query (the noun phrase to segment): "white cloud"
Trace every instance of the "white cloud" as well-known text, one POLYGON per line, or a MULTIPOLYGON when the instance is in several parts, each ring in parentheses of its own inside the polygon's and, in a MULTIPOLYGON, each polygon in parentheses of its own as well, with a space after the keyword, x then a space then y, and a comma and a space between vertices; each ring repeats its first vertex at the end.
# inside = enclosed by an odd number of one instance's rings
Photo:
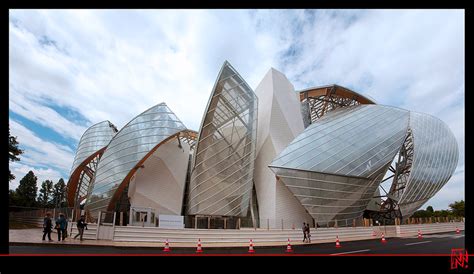
MULTIPOLYGON (((10 10, 10 110, 77 141, 84 130, 84 125, 63 116, 48 105, 50 103, 76 111, 88 120, 88 126, 107 119, 120 128, 141 112, 158 103, 166 102, 188 128, 198 130, 209 95, 223 61, 227 59, 241 74, 251 87, 255 87, 271 66, 285 73, 297 90, 316 85, 337 83, 373 97, 380 103, 428 113, 439 117, 449 125, 457 139, 460 150, 458 169, 464 169, 464 12, 460 10, 331 10, 313 11, 291 10, 57 10, 10 10)), ((52 166, 61 163, 61 169, 68 170, 73 159, 72 152, 57 157, 62 160, 45 159, 32 152, 23 158, 30 164, 46 162, 52 166)), ((448 192, 464 196, 464 177, 458 177, 452 179, 442 191, 431 200, 435 202, 448 192)), ((65 149, 51 143, 59 154, 65 149)))
POLYGON ((9 188, 15 190, 18 186, 20 181, 29 171, 33 171, 33 172, 37 178, 37 186, 39 191, 42 182, 46 180, 51 180, 54 184, 57 183, 60 178, 64 179, 60 172, 54 169, 50 168, 38 168, 18 162, 10 163, 10 169, 12 173, 16 178, 10 182, 9 188))
POLYGON ((21 148, 25 151, 20 156, 20 162, 16 162, 10 163, 10 169, 17 178, 10 184, 10 188, 16 187, 23 176, 27 173, 29 169, 35 169, 43 176, 44 180, 51 179, 46 177, 48 175, 53 175, 55 179, 60 175, 67 181, 66 177, 69 173, 74 157, 74 153, 69 147, 59 144, 41 139, 36 134, 19 123, 10 119, 9 123, 12 136, 16 136, 21 148))
POLYGON ((16 88, 10 87, 12 91, 10 98, 10 110, 32 121, 56 131, 66 137, 72 138, 74 141, 79 140, 82 135, 87 128, 76 124, 72 121, 69 121, 54 110, 30 99, 19 92, 15 92, 16 88))

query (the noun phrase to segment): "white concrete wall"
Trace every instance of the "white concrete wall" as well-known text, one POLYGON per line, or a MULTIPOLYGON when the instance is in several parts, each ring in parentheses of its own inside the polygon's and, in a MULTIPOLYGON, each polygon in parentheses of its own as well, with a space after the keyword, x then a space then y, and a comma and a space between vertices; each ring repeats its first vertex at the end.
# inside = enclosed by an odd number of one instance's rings
POLYGON ((254 91, 259 99, 256 158, 255 165, 254 178, 258 202, 261 226, 266 226, 268 218, 270 221, 270 227, 281 227, 281 220, 296 222, 299 228, 305 220, 312 223, 312 219, 299 202, 281 182, 277 182, 275 175, 268 167, 272 160, 298 135, 304 130, 303 122, 300 111, 300 102, 292 84, 288 80, 282 73, 272 68, 267 73, 254 91))
MULTIPOLYGON (((190 243, 190 246, 194 246, 198 238, 204 243, 248 243, 251 238, 256 245, 263 244, 269 245, 276 244, 285 245, 288 238, 294 243, 301 243, 302 239, 302 233, 299 228, 293 229, 272 229, 268 230, 264 229, 242 229, 238 230, 230 229, 226 230, 222 229, 166 229, 151 227, 145 227, 131 226, 121 227, 115 226, 114 241, 143 242, 163 242, 168 239, 172 243, 190 243)), ((410 237, 417 234, 402 234, 396 233, 401 230, 411 230, 416 231, 412 225, 402 225, 403 226, 357 227, 353 227, 325 228, 311 229, 311 237, 312 243, 334 242, 337 235, 341 242, 348 241, 368 239, 380 239, 383 233, 385 238, 400 237, 410 237)), ((450 232, 454 232, 456 225, 460 230, 464 230, 464 223, 460 222, 456 223, 432 224, 427 224, 419 225, 424 232, 423 235, 431 233, 450 232)))
POLYGON ((174 139, 159 147, 144 163, 145 168, 139 169, 130 183, 128 193, 132 207, 142 207, 154 209, 156 217, 160 214, 181 215, 185 183, 189 153, 189 144, 182 142, 182 148, 179 148, 177 139, 174 139))

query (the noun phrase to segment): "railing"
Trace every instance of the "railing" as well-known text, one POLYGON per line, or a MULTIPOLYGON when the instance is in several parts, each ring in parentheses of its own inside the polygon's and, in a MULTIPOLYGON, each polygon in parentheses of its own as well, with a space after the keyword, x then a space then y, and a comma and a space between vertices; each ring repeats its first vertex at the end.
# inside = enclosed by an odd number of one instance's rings
MULTIPOLYGON (((350 227, 364 227, 394 225, 421 224, 447 223, 454 222, 464 222, 464 217, 437 217, 417 218, 397 219, 391 222, 378 222, 371 219, 363 218, 335 220, 324 222, 313 220, 299 220, 262 218, 254 220, 248 217, 214 216, 201 216, 184 216, 184 224, 185 228, 201 229, 250 229, 283 230, 290 229, 301 230, 303 222, 308 223, 311 228, 350 227)), ((98 225, 124 226, 129 225, 129 221, 132 220, 134 226, 150 226, 155 227, 159 226, 159 216, 152 212, 150 222, 148 222, 148 216, 139 220, 134 220, 135 216, 130 217, 130 212, 108 212, 102 211, 96 219, 87 218, 87 211, 86 214, 86 222, 91 223, 98 223, 98 225)), ((63 213, 70 222, 75 222, 82 212, 80 210, 69 207, 65 208, 42 208, 18 207, 10 206, 9 211, 10 219, 15 219, 19 220, 27 218, 43 218, 49 211, 53 219, 59 217, 59 213, 63 213)))
POLYGON ((64 214, 66 218, 71 218, 73 215, 74 208, 70 207, 58 208, 46 208, 28 207, 10 206, 9 209, 9 216, 12 217, 35 217, 42 218, 46 216, 46 213, 50 213, 52 219, 59 217, 59 214, 62 213, 64 214))
MULTIPOLYGON (((205 229, 165 229, 154 227, 128 226, 119 227, 115 227, 113 241, 122 242, 163 243, 168 240, 172 243, 190 243, 195 244, 198 238, 204 243, 247 243, 251 239, 258 244, 265 243, 285 243, 287 239, 301 243, 303 236, 302 230, 284 229, 272 229, 268 230, 264 229, 240 229, 242 230, 228 229, 211 230, 205 229)), ((399 237, 409 237, 416 236, 418 231, 422 231, 423 235, 447 232, 455 232, 457 229, 464 230, 464 223, 460 222, 454 223, 423 224, 417 225, 392 225, 372 227, 335 227, 311 229, 311 239, 313 243, 334 242, 337 236, 342 241, 346 241, 370 239, 381 239, 382 233, 386 238, 399 237)))

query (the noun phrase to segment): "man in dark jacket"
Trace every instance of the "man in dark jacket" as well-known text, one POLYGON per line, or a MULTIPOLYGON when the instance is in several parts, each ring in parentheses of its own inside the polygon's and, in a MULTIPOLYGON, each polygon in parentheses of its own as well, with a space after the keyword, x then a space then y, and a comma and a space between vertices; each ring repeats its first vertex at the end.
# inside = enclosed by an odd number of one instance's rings
POLYGON ((311 240, 310 227, 308 222, 306 225, 306 234, 308 242, 309 243, 311 243, 311 240))
POLYGON ((47 234, 49 241, 52 241, 51 237, 52 223, 51 217, 51 213, 47 212, 43 222, 43 235, 42 239, 44 242, 47 234))
POLYGON ((83 241, 83 236, 84 228, 87 228, 87 223, 85 221, 84 216, 83 214, 77 222, 77 224, 78 234, 73 238, 76 239, 79 235, 80 237, 80 241, 83 241))
POLYGON ((302 229, 304 235, 303 242, 305 242, 307 238, 306 229, 306 224, 304 221, 302 229))
POLYGON ((67 225, 67 221, 63 213, 60 213, 60 215, 58 219, 56 221, 56 227, 58 234, 58 241, 61 241, 61 237, 63 241, 64 241, 66 237, 67 225))

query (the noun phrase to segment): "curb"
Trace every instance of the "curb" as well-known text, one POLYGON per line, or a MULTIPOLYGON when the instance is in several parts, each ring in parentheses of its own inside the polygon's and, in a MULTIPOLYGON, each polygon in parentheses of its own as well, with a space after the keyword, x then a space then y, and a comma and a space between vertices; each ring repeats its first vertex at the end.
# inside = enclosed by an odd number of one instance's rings
MULTIPOLYGON (((62 247, 66 246, 71 247, 75 246, 82 247, 90 247, 105 248, 109 247, 119 249, 155 249, 162 250, 163 246, 160 242, 160 246, 123 246, 105 245, 83 244, 68 244, 46 243, 41 243, 19 242, 11 242, 8 246, 49 246, 62 247)), ((232 247, 226 246, 224 247, 202 247, 208 250, 220 250, 243 249, 247 249, 249 246, 236 246, 232 247)), ((197 247, 179 247, 171 246, 171 250, 189 250, 187 249, 195 250, 197 247)), ((277 248, 282 246, 263 246, 261 247, 277 248)))
MULTIPOLYGON (((100 244, 95 244, 88 242, 94 240, 85 240, 81 244, 79 241, 76 243, 67 242, 65 243, 58 243, 57 241, 49 242, 9 242, 9 246, 52 246, 59 247, 63 246, 74 247, 99 247, 97 248, 110 247, 120 249, 154 249, 159 248, 160 250, 163 246, 163 243, 159 242, 154 242, 151 244, 156 244, 156 246, 127 246, 115 245, 121 242, 115 242, 111 241, 111 243, 116 243, 108 245, 100 244)), ((229 249, 244 248, 248 248, 248 244, 245 244, 241 246, 206 246, 205 249, 229 249)), ((292 244, 292 246, 310 246, 322 244, 333 243, 333 241, 325 241, 323 242, 315 242, 303 244, 292 244)), ((258 247, 273 248, 285 247, 288 244, 286 243, 279 245, 275 244, 265 245, 258 245, 258 247)), ((172 246, 173 249, 195 249, 196 247, 194 244, 190 246, 172 246)), ((350 240, 344 240, 344 242, 351 242, 371 240, 377 240, 381 238, 377 237, 375 238, 360 239, 350 240)), ((405 238, 405 237, 386 236, 385 239, 392 239, 405 238)), ((426 234, 424 235, 443 234, 447 232, 439 232, 435 233, 426 234)), ((416 235, 412 235, 412 237, 416 237, 416 235)))
MULTIPOLYGON (((120 249, 126 248, 127 249, 150 249, 163 248, 163 243, 159 242, 153 243, 158 245, 154 246, 130 246, 110 245, 106 245, 87 243, 60 243, 56 242, 47 242, 43 243, 37 242, 9 242, 9 246, 20 246, 24 245, 29 246, 55 246, 59 247, 63 246, 76 247, 74 246, 83 247, 100 247, 98 248, 106 247, 110 247, 120 249)), ((229 249, 244 248, 248 248, 248 244, 240 246, 205 246, 206 249, 229 249)), ((321 244, 326 244, 334 242, 332 241, 326 241, 324 242, 316 242, 301 244, 292 244, 292 247, 303 246, 315 246, 321 244)), ((279 245, 258 245, 254 247, 273 248, 287 247, 287 241, 283 244, 279 245)), ((194 245, 192 246, 171 246, 172 249, 194 249, 197 247, 194 245)), ((344 241, 347 242, 354 242, 358 241, 375 240, 373 239, 358 239, 356 240, 344 241)), ((387 238, 394 238, 392 237, 384 237, 387 238)), ((113 241, 110 242, 114 243, 113 241)))
POLYGON ((33 242, 35 243, 29 242, 9 242, 9 246, 54 246, 58 247, 65 246, 94 247, 115 247, 117 246, 110 245, 106 245, 88 244, 74 244, 66 243, 64 244, 56 242, 49 242, 41 243, 33 242))

